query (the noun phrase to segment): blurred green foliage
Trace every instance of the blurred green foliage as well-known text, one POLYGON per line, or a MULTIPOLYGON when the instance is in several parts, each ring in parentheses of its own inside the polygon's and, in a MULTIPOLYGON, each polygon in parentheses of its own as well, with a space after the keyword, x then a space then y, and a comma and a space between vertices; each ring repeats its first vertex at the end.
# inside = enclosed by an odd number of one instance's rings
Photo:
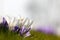
POLYGON ((0 40, 60 40, 60 37, 55 36, 57 35, 49 34, 45 34, 41 32, 33 31, 31 29, 31 36, 25 38, 20 36, 20 35, 13 32, 7 31, 9 32, 3 33, 5 32, 0 31, 0 40))

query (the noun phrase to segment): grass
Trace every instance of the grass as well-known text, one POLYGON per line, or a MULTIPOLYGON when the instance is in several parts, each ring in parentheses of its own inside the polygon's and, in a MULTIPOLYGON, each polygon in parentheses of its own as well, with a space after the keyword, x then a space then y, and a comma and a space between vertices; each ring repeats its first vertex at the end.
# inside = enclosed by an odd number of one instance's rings
POLYGON ((20 35, 13 32, 7 32, 5 33, 1 31, 0 34, 0 40, 60 40, 60 37, 58 37, 52 34, 45 34, 41 32, 33 31, 31 31, 31 36, 25 38, 20 36, 20 35))

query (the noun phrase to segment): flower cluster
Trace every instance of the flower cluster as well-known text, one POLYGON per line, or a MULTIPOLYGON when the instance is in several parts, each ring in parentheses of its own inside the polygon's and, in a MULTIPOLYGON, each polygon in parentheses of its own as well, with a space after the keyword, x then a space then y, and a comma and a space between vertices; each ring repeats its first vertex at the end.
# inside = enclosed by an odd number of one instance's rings
POLYGON ((25 36, 26 37, 31 35, 29 31, 31 30, 31 26, 33 22, 34 21, 29 20, 31 19, 25 18, 21 18, 23 17, 17 18, 13 17, 15 18, 3 17, 1 17, 0 20, 0 31, 3 27, 5 30, 9 30, 17 33, 21 35, 21 36, 25 36))

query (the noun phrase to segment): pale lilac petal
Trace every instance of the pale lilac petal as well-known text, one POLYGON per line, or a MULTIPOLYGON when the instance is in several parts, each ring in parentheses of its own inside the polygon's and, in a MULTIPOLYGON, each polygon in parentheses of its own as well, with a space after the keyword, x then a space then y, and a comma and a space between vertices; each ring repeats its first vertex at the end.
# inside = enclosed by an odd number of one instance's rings
POLYGON ((3 16, 3 24, 5 24, 7 22, 5 18, 3 16))
POLYGON ((30 32, 27 32, 25 35, 25 37, 27 37, 31 35, 30 32))
POLYGON ((22 35, 25 29, 26 30, 24 26, 19 29, 21 29, 20 32, 22 35))

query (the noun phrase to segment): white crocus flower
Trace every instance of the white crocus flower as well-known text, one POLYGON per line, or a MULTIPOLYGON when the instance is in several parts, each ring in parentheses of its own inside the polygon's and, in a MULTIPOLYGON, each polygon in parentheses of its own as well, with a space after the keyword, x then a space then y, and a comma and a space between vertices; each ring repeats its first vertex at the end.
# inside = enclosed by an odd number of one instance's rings
POLYGON ((17 19, 13 17, 13 18, 10 19, 9 25, 9 29, 12 30, 13 30, 15 25, 16 25, 17 21, 17 19))

